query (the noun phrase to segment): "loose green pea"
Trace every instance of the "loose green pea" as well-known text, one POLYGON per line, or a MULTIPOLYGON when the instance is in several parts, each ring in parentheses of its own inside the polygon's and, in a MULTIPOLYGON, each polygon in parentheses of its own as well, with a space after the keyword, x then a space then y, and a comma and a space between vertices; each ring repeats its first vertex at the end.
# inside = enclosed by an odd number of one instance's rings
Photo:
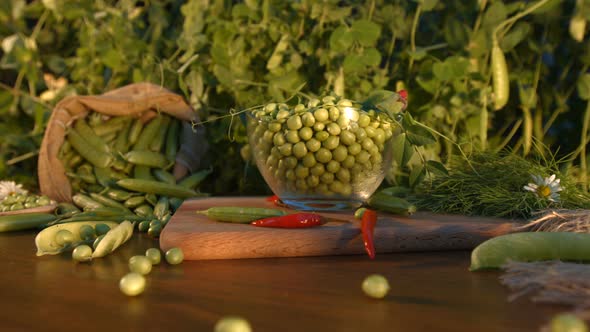
POLYGON ((344 144, 348 146, 352 144, 356 141, 356 137, 355 134, 348 130, 342 130, 340 134, 340 141, 344 144))
POLYGON ((320 182, 320 180, 318 176, 312 174, 308 176, 306 180, 307 185, 312 188, 316 187, 320 182))
POLYGON ((162 230, 162 226, 156 225, 154 226, 150 226, 147 232, 149 237, 155 238, 159 237, 162 230))
POLYGON ((338 136, 329 136, 323 143, 322 141, 322 146, 327 149, 332 150, 333 150, 340 145, 339 144, 340 140, 338 136))
POLYGON ((316 165, 317 163, 317 162, 313 154, 314 153, 309 152, 303 157, 302 162, 302 164, 306 167, 310 168, 316 165))
POLYGON ((366 130, 363 128, 357 128, 355 132, 356 140, 360 142, 361 141, 367 137, 366 130))
POLYGON ((247 320, 241 317, 237 316, 227 316, 221 318, 215 325, 214 332, 252 332, 252 328, 247 320))
POLYGON ((321 146, 321 142, 315 138, 312 138, 305 143, 308 150, 308 151, 312 152, 316 152, 321 146))
POLYGON ((329 119, 333 121, 337 121, 340 116, 340 110, 336 107, 330 107, 328 111, 329 113, 329 119))
POLYGON ((330 136, 330 134, 326 131, 317 131, 315 135, 315 137, 318 141, 322 142, 329 138, 330 136))
POLYGON ((283 159, 285 160, 285 164, 288 169, 293 169, 297 166, 298 162, 296 158, 292 156, 290 156, 283 159))
POLYGON ((323 131, 325 129, 326 125, 322 122, 316 122, 313 126, 313 130, 316 132, 323 131))
POLYGON ((298 130, 303 126, 301 118, 299 115, 295 114, 288 118, 287 123, 287 128, 290 130, 298 130))
POLYGON ((337 99, 333 96, 326 96, 322 98, 322 102, 325 104, 331 104, 333 105, 336 100, 337 99))
POLYGON ((328 110, 324 109, 325 108, 320 108, 316 110, 315 109, 314 114, 315 120, 319 122, 327 121, 329 117, 329 115, 328 110))
POLYGON ((329 186, 329 189, 334 192, 337 193, 342 193, 344 187, 343 183, 338 180, 334 180, 329 186))
POLYGON ((344 98, 342 99, 338 102, 338 106, 345 107, 350 107, 352 106, 352 102, 349 100, 344 98))
POLYGON ((175 247, 170 249, 165 253, 165 258, 168 263, 174 265, 182 263, 184 257, 182 249, 178 248, 179 247, 175 247))
POLYGON ((106 234, 111 228, 107 225, 103 223, 100 223, 95 225, 95 232, 98 236, 106 234))
POLYGON ((291 143, 296 143, 300 141, 300 138, 297 130, 288 130, 286 134, 285 135, 287 141, 291 143))
POLYGON ((341 167, 340 163, 334 160, 330 160, 326 165, 326 169, 327 171, 332 173, 336 173, 341 167))
POLYGON ((144 292, 146 284, 146 280, 144 276, 138 273, 132 272, 127 274, 120 280, 119 285, 120 290, 127 296, 136 296, 144 292))
POLYGON ((270 103, 264 106, 264 110, 267 112, 271 112, 275 110, 277 107, 276 103, 270 103))
POLYGON ((91 260, 92 258, 92 248, 89 246, 84 244, 76 247, 72 252, 72 259, 78 262, 86 262, 91 260))
POLYGON ((586 324, 583 320, 576 316, 572 314, 568 313, 562 313, 564 314, 559 314, 554 317, 550 322, 551 330, 550 332, 588 332, 588 328, 586 324))
POLYGON ((344 183, 346 183, 350 182, 351 175, 349 170, 345 168, 340 168, 335 174, 338 179, 344 183))
POLYGON ((371 138, 375 136, 376 134, 376 129, 374 127, 370 126, 369 126, 365 128, 365 132, 368 138, 371 138))
POLYGON ((362 148, 362 146, 358 143, 352 143, 348 148, 348 154, 354 156, 355 156, 361 152, 362 148))
POLYGON ((341 131, 341 127, 336 123, 333 122, 328 124, 326 129, 330 135, 336 136, 340 135, 341 131))
POLYGON ((64 246, 70 244, 74 241, 74 236, 72 232, 68 230, 64 229, 58 231, 55 235, 55 242, 60 246, 64 246))
POLYGON ((374 147, 374 143, 372 139, 367 137, 368 138, 363 139, 361 143, 362 148, 365 150, 370 150, 374 147))
POLYGON ((355 157, 357 162, 362 164, 367 162, 368 160, 369 162, 370 155, 367 151, 361 150, 355 157))
POLYGON ((275 133, 273 137, 273 144, 276 146, 280 146, 286 143, 286 141, 285 136, 281 133, 275 133))
POLYGON ((306 108, 304 104, 298 104, 294 107, 294 111, 297 112, 301 112, 306 110, 306 108))
POLYGON ((273 142, 274 133, 270 131, 265 131, 262 137, 262 140, 265 142, 269 142, 267 143, 273 142))
POLYGON ((157 219, 154 219, 150 221, 149 226, 152 227, 156 227, 154 226, 161 227, 162 227, 162 225, 161 221, 157 219))
POLYGON ((371 122, 371 118, 366 114, 360 114, 359 117, 358 122, 359 126, 363 128, 369 126, 370 122, 371 122))
POLYGON ((345 146, 341 145, 340 145, 336 147, 332 152, 333 159, 338 162, 341 162, 345 160, 348 155, 348 150, 345 146))
POLYGON ((302 158, 308 153, 307 148, 304 142, 297 142, 293 147, 293 155, 297 158, 302 158))
POLYGON ((80 236, 81 239, 87 241, 94 239, 95 235, 96 237, 95 230, 92 226, 88 225, 82 225, 79 230, 80 236))
POLYGON ((285 178, 290 181, 293 181, 297 179, 295 172, 293 169, 288 169, 285 173, 285 178))
POLYGON ((295 169, 295 174, 297 178, 306 178, 309 174, 309 168, 302 165, 298 165, 295 169))
POLYGON ((316 160, 322 163, 326 163, 330 161, 332 159, 332 155, 330 151, 326 148, 322 147, 316 153, 315 151, 315 156, 316 160))
POLYGON ((390 289, 389 283, 385 277, 381 275, 377 274, 371 274, 364 279, 362 283, 362 289, 364 293, 368 296, 373 298, 380 299, 386 296, 390 289))
POLYGON ((281 110, 277 112, 276 119, 278 119, 279 120, 288 118, 290 114, 287 110, 281 110))
POLYGON ((147 257, 145 256, 137 255, 130 258, 129 261, 128 265, 131 272, 140 273, 138 274, 146 275, 150 273, 152 268, 152 264, 151 260, 147 257))
MULTIPOLYGON (((310 173, 313 175, 319 176, 323 174, 325 172, 325 168, 324 164, 320 163, 316 163, 313 167, 310 168, 310 173)), ((315 160, 315 157, 314 158, 315 160)))
POLYGON ((351 120, 346 116, 340 116, 337 121, 337 126, 338 124, 339 128, 345 128, 349 127, 350 123, 351 120))
POLYGON ((354 215, 355 219, 362 219, 362 216, 366 210, 367 209, 363 207, 358 209, 354 212, 354 215))
POLYGON ((311 128, 307 127, 304 127, 299 130, 299 136, 302 140, 306 141, 310 140, 313 136, 313 131, 311 128))
POLYGON ((10 208, 11 211, 21 210, 25 208, 24 207, 23 203, 19 202, 12 204, 10 208))
POLYGON ((298 178, 295 183, 295 187, 300 191, 304 191, 308 189, 308 187, 307 183, 306 178, 298 178))
POLYGON ((147 232, 149 228, 150 221, 146 220, 142 221, 141 221, 138 226, 138 230, 141 232, 147 232))
POLYGON ((332 183, 333 183, 334 179, 334 174, 329 172, 326 172, 322 174, 321 173, 320 178, 321 182, 328 185, 332 183))
POLYGON ((290 156, 292 153, 293 144, 291 143, 284 143, 278 147, 279 152, 284 156, 290 156))
POLYGON ((145 256, 151 261, 152 265, 156 265, 160 263, 161 259, 161 253, 159 249, 155 248, 150 248, 146 250, 145 256))
POLYGON ((315 125, 316 121, 316 120, 313 114, 308 112, 309 113, 305 113, 301 116, 303 125, 306 127, 312 127, 315 125))
POLYGON ((268 130, 271 132, 277 133, 278 132, 282 129, 282 127, 281 123, 277 122, 273 122, 268 125, 268 130))

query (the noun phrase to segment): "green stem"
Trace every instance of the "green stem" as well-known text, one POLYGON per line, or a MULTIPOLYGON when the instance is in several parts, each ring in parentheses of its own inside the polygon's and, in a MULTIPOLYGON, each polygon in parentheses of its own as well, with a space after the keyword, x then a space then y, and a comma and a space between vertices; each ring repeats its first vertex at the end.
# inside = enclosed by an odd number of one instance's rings
POLYGON ((587 172, 586 149, 586 145, 588 134, 588 128, 590 125, 590 101, 588 101, 584 116, 583 126, 581 136, 581 140, 580 147, 581 145, 580 160, 580 167, 581 175, 580 179, 582 183, 582 188, 586 193, 588 189, 587 176, 587 172))
POLYGON ((523 155, 526 156, 530 151, 532 144, 532 132, 533 122, 530 110, 528 107, 523 107, 523 130, 522 134, 523 146, 523 155))
MULTIPOLYGON (((410 42, 411 52, 415 52, 416 50, 415 37, 420 15, 421 15, 422 5, 420 2, 417 7, 416 12, 414 16, 413 22, 411 30, 410 42)), ((413 59, 411 56, 409 63, 408 73, 409 71, 410 73, 413 65, 413 59)))
POLYGON ((496 153, 501 151, 510 141, 516 133, 517 131, 520 127, 523 121, 522 119, 519 119, 508 134, 509 135, 506 135, 504 139, 495 149, 496 153))
POLYGON ((497 36, 498 32, 506 26, 531 13, 545 4, 550 0, 540 0, 523 11, 515 15, 499 24, 493 31, 492 36, 493 41, 497 41, 497 36))
POLYGON ((484 95, 482 107, 480 117, 480 134, 479 132, 480 140, 480 147, 482 151, 486 150, 487 148, 487 134, 488 120, 487 99, 487 95, 484 95))

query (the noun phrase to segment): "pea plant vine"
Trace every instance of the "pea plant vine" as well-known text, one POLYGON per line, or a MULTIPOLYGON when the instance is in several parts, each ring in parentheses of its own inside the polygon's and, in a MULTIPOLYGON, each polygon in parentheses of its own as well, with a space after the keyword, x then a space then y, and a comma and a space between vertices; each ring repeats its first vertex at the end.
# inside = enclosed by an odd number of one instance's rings
POLYGON ((414 147, 419 153, 405 155, 408 163, 395 166, 387 177, 387 182, 409 186, 425 159, 446 164, 452 155, 484 150, 499 151, 507 148, 523 156, 543 153, 534 147, 540 143, 569 161, 566 165, 586 189, 588 181, 587 150, 590 123, 590 51, 586 23, 590 17, 590 2, 579 0, 495 1, 428 0, 394 1, 303 0, 299 1, 253 0, 236 1, 210 0, 95 1, 11 0, 0 3, 0 178, 16 178, 34 188, 37 151, 47 119, 57 101, 70 94, 98 94, 132 82, 150 81, 183 94, 205 121, 220 118, 205 125, 209 142, 216 146, 207 157, 219 176, 212 176, 208 192, 228 194, 260 192, 263 188, 244 175, 240 147, 247 142, 245 127, 226 116, 233 109, 240 110, 274 101, 284 101, 297 92, 312 96, 334 93, 357 101, 365 100, 374 90, 408 90, 408 115, 431 130, 432 138, 414 147), (228 129, 235 140, 227 140, 228 129))

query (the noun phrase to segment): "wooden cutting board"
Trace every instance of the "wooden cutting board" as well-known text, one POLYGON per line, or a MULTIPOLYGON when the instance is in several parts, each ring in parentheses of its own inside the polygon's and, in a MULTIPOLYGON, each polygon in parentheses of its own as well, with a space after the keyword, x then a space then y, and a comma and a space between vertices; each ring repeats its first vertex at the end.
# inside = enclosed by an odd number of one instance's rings
MULTIPOLYGON (((354 219, 353 211, 341 212, 320 213, 324 216, 349 222, 330 222, 319 227, 304 229, 283 229, 256 227, 246 224, 223 223, 210 220, 205 216, 195 212, 215 206, 236 206, 277 208, 271 202, 267 202, 264 197, 208 197, 186 200, 171 219, 162 232, 160 238, 160 245, 163 251, 177 246, 183 249, 185 260, 226 259, 251 258, 365 254, 359 221, 354 219)), ((519 225, 512 221, 500 219, 418 213, 410 217, 402 217, 379 212, 374 238, 376 253, 473 249, 477 245, 489 238, 511 232, 519 225)), ((288 211, 293 211, 286 208, 281 209, 288 211)))

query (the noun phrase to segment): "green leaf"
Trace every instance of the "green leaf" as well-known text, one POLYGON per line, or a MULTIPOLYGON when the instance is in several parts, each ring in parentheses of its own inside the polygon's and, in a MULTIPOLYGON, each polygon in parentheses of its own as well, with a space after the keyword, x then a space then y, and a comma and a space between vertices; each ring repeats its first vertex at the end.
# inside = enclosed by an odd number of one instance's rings
POLYGON ((422 165, 417 165, 412 168, 409 178, 409 183, 410 187, 414 188, 415 187, 423 180, 426 173, 425 167, 422 165))
POLYGON ((340 26, 334 30, 330 36, 329 43, 331 50, 335 52, 343 52, 347 50, 351 47, 354 40, 352 33, 349 32, 348 28, 344 26, 340 26))
POLYGON ((448 44, 453 48, 459 49, 464 47, 469 41, 469 36, 470 32, 468 27, 461 21, 453 17, 447 19, 447 20, 443 30, 445 39, 448 44))
POLYGON ((426 12, 431 11, 435 8, 438 3, 438 0, 421 0, 422 6, 422 10, 426 12))
POLYGON ((494 1, 488 8, 483 16, 482 25, 487 28, 493 28, 503 21, 507 18, 507 11, 505 6, 502 1, 494 1))
POLYGON ((365 20, 358 20, 353 23, 351 27, 351 31, 353 38, 363 46, 374 46, 379 37, 381 32, 381 27, 377 24, 371 21, 365 20))
POLYGON ((411 58, 417 61, 419 61, 423 59, 423 58, 427 56, 427 52, 423 49, 421 48, 417 48, 416 50, 412 52, 413 51, 408 50, 407 53, 411 58))
POLYGON ((401 100, 400 95, 392 91, 386 90, 376 90, 371 93, 367 99, 362 102, 363 108, 368 110, 369 109, 376 109, 380 111, 384 112, 389 115, 390 118, 395 119, 395 115, 401 113, 403 110, 404 104, 401 100))
POLYGON ((428 160, 426 163, 426 169, 430 172, 436 175, 449 175, 448 171, 445 166, 441 163, 437 161, 433 160, 428 160))
POLYGON ((408 141, 414 145, 419 146, 431 144, 436 143, 436 139, 429 130, 417 124, 413 125, 407 125, 409 126, 404 125, 404 127, 408 136, 408 141))
POLYGON ((399 167, 403 167, 407 164, 414 154, 414 148, 406 138, 406 133, 402 133, 392 138, 392 143, 393 159, 399 167))
POLYGON ((365 65, 369 67, 374 67, 378 66, 381 62, 381 55, 379 51, 377 49, 373 48, 366 48, 368 49, 364 49, 363 53, 361 56, 361 62, 365 65))
POLYGON ((501 39, 500 45, 503 51, 507 52, 511 50, 528 36, 531 29, 531 25, 525 22, 519 22, 501 39))
POLYGON ((343 67, 344 71, 348 73, 353 72, 357 72, 363 70, 365 66, 363 63, 361 56, 360 56, 356 54, 348 54, 345 58, 343 63, 343 67))
POLYGON ((434 95, 438 89, 440 84, 439 80, 425 77, 426 76, 418 76, 416 77, 416 81, 420 86, 420 87, 430 94, 434 95))
POLYGON ((453 75, 452 70, 448 65, 446 62, 437 62, 432 66, 433 73, 436 78, 441 81, 447 81, 452 79, 453 75))
POLYGON ((113 69, 117 69, 121 67, 123 61, 122 56, 123 55, 116 50, 111 48, 112 49, 109 49, 103 54, 101 58, 104 64, 109 67, 113 69))
POLYGON ((587 73, 580 76, 577 83, 577 89, 579 97, 584 100, 590 100, 590 74, 587 73))

